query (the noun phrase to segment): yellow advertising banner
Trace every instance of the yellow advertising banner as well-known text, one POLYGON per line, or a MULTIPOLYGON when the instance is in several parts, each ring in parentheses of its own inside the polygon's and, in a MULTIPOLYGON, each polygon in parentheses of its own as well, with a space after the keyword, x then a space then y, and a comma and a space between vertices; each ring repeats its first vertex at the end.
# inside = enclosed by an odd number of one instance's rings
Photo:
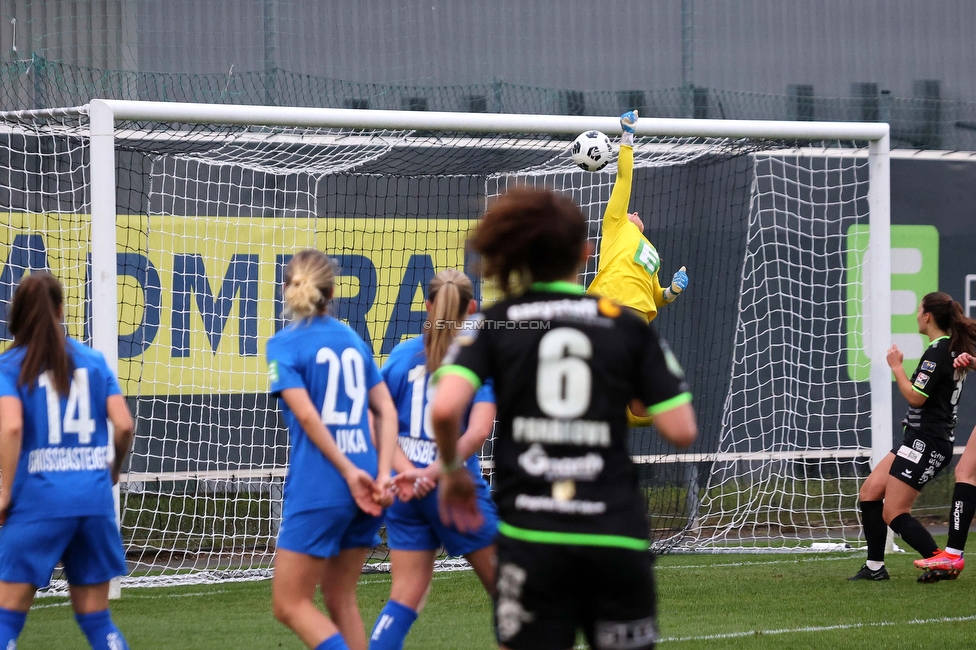
MULTIPOLYGON (((119 374, 128 395, 248 393, 267 391, 265 341, 286 323, 280 291, 284 269, 294 252, 311 246, 329 254, 337 263, 336 293, 331 310, 369 341, 378 357, 385 357, 397 342, 422 332, 424 289, 435 271, 465 267, 464 240, 472 223, 468 220, 403 218, 311 218, 120 216, 118 222, 119 334, 119 374)), ((84 340, 90 325, 86 280, 89 274, 88 216, 14 214, 0 231, 0 304, 4 318, 12 292, 25 273, 47 268, 60 278, 66 289, 66 321, 71 335, 84 340)), ((4 326, 1 333, 4 341, 11 339, 4 326)))

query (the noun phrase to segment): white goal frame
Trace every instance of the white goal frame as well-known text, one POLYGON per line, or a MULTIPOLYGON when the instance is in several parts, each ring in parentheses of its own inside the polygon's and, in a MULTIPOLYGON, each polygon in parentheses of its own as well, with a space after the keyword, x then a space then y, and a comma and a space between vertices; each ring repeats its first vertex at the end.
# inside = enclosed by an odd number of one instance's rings
MULTIPOLYGON (((95 99, 83 107, 14 112, 6 114, 13 117, 56 118, 87 115, 90 140, 90 162, 91 330, 93 347, 103 353, 111 368, 118 372, 118 315, 116 138, 118 125, 132 122, 329 128, 468 133, 475 134, 508 133, 574 135, 592 128, 610 134, 620 134, 619 117, 533 115, 244 106, 95 99)), ((869 186, 867 191, 869 238, 862 273, 863 350, 869 362, 871 448, 831 450, 672 453, 634 456, 635 463, 692 463, 708 461, 759 461, 777 459, 868 459, 872 468, 892 449, 892 400, 891 377, 885 358, 891 338, 890 241, 890 154, 889 125, 881 123, 669 119, 642 117, 636 126, 637 136, 784 140, 816 143, 834 141, 867 141, 869 186)), ((285 475, 284 468, 206 472, 208 478, 237 479, 285 475)), ((175 481, 199 477, 198 473, 127 474, 122 481, 175 481)), ((853 155, 863 157, 863 149, 853 155)))
MULTIPOLYGON (((121 120, 165 123, 289 126, 403 130, 431 130, 482 133, 545 133, 576 134, 593 128, 608 133, 620 133, 619 117, 497 114, 220 105, 94 99, 88 106, 91 134, 92 345, 104 354, 111 367, 117 370, 117 343, 116 210, 115 127, 121 120)), ((641 118, 635 128, 638 136, 786 139, 811 141, 856 140, 869 142, 869 180, 868 197, 870 235, 864 268, 870 268, 863 294, 865 351, 870 361, 871 467, 875 466, 892 447, 892 397, 890 372, 885 359, 891 336, 890 255, 890 144, 888 123, 869 123, 641 118)), ((684 457, 680 453, 671 458, 657 460, 678 461, 684 457)), ((50 112, 65 115, 64 109, 50 112)), ((825 452, 814 452, 820 458, 825 452)))

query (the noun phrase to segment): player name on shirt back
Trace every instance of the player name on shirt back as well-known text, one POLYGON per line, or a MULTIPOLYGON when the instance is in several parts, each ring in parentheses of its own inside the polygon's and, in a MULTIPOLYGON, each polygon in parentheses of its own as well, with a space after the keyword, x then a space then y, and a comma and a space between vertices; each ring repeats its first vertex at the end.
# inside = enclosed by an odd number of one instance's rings
POLYGON ((104 446, 97 447, 47 447, 35 449, 30 452, 28 458, 28 472, 32 474, 46 472, 55 472, 107 470, 108 466, 109 448, 104 446))
POLYGON ((611 431, 609 423, 601 421, 554 419, 518 416, 513 419, 512 426, 513 438, 515 442, 526 443, 561 444, 588 446, 610 447, 611 442, 611 431))

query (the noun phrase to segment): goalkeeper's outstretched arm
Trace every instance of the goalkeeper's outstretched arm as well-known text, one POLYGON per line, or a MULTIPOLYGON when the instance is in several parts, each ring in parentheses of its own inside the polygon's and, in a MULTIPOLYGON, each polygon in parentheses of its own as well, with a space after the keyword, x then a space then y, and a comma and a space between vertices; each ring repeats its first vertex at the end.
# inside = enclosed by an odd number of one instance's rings
POLYGON ((633 164, 634 126, 637 120, 636 111, 623 114, 620 120, 623 132, 620 141, 620 149, 618 155, 616 177, 608 204, 604 215, 602 227, 602 235, 605 240, 612 241, 630 218, 627 211, 630 202, 632 185, 633 164))

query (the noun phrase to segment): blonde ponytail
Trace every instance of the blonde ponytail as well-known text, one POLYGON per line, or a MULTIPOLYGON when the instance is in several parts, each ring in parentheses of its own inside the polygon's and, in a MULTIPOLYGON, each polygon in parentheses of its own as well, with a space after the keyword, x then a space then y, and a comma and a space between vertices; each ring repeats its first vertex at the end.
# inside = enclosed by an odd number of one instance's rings
POLYGON ((427 359, 426 366, 429 373, 434 372, 439 367, 450 345, 461 326, 473 296, 473 287, 469 278, 457 269, 446 269, 436 274, 429 285, 428 298, 431 304, 428 312, 424 338, 424 346, 427 359))
POLYGON ((334 268, 331 260, 322 252, 312 249, 305 249, 296 254, 289 263, 286 270, 283 296, 288 310, 295 319, 307 319, 325 312, 334 290, 334 268))

